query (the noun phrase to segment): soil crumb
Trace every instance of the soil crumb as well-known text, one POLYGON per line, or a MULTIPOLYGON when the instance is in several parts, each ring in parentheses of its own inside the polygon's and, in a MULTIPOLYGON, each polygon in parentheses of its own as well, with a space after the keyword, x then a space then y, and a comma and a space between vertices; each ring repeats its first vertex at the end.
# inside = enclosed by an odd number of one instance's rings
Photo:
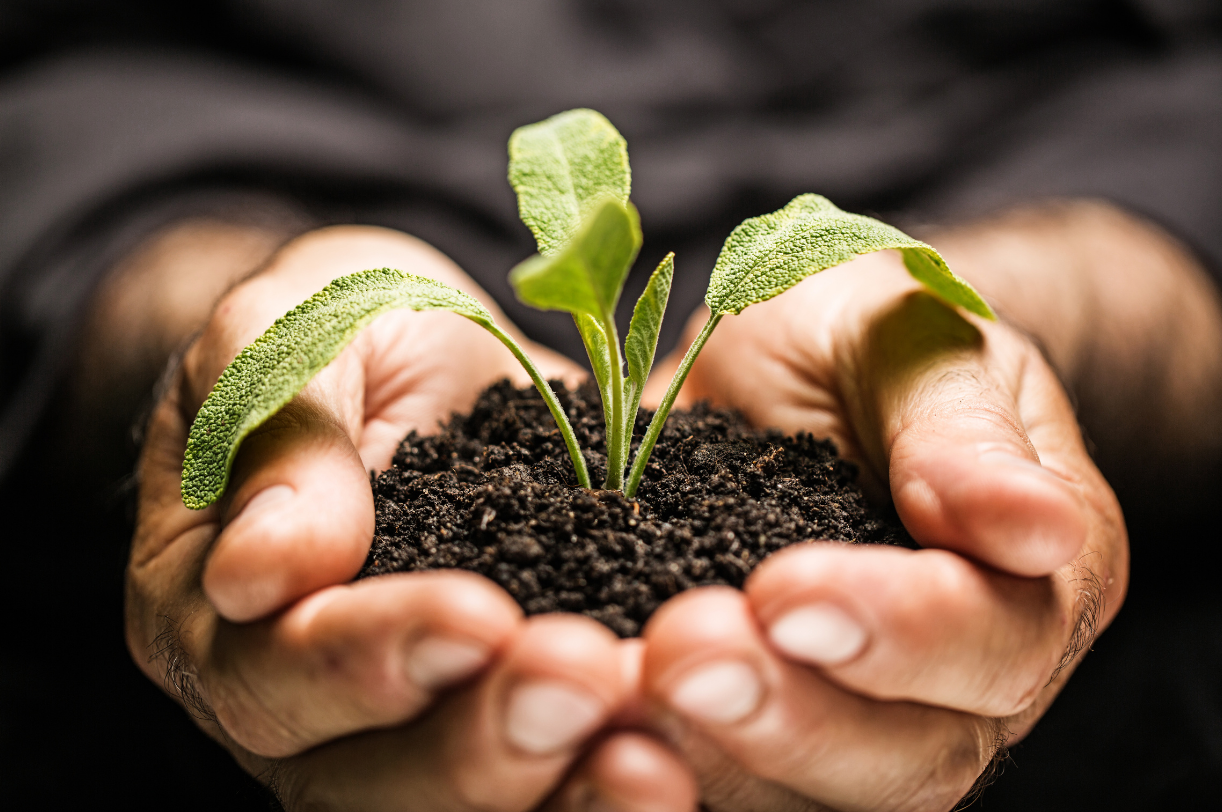
MULTIPOLYGON (((702 404, 689 411, 673 411, 656 446, 635 501, 617 492, 579 489, 564 443, 542 399, 533 388, 517 389, 505 380, 484 391, 470 414, 454 416, 439 434, 423 437, 413 432, 401 443, 390 468, 375 479, 376 529, 372 549, 358 578, 403 571, 456 568, 480 572, 507 590, 529 615, 558 611, 585 613, 623 637, 635 636, 660 603, 688 588, 718 584, 740 587, 751 570, 771 553, 795 542, 818 540, 915 546, 894 516, 871 506, 855 483, 856 466, 838 457, 831 442, 752 429, 737 413, 702 404)), ((586 453, 592 481, 600 484, 605 474, 604 421, 597 389, 589 383, 574 391, 552 382, 586 453)), ((634 438, 638 443, 652 414, 640 411, 634 438)))

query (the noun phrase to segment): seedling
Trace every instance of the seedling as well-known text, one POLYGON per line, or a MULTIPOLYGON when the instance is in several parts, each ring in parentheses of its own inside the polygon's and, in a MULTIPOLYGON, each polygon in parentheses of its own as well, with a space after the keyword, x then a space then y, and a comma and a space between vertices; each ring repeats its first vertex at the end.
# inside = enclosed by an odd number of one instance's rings
MULTIPOLYGON (((510 281, 521 301, 536 308, 570 312, 583 340, 602 399, 606 427, 607 471, 604 487, 634 497, 666 419, 697 356, 721 319, 778 295, 809 276, 875 250, 898 249, 909 272, 939 298, 986 318, 995 318, 987 303, 964 281, 953 274, 935 249, 875 219, 844 212, 819 195, 803 193, 779 211, 746 220, 729 235, 714 266, 705 299, 710 316, 678 367, 628 469, 628 455, 639 402, 650 371, 674 270, 674 254, 664 256, 635 306, 622 348, 614 317, 622 287, 643 242, 637 212, 629 200, 631 177, 625 140, 600 113, 578 108, 514 131, 509 143, 509 179, 517 194, 521 218, 533 232, 540 252, 511 270, 510 281)), ((203 509, 223 494, 242 439, 285 405, 373 319, 390 309, 450 310, 482 326, 504 343, 525 368, 555 419, 582 487, 591 488, 586 462, 560 402, 533 362, 476 299, 434 280, 383 267, 339 278, 281 318, 233 360, 202 405, 190 430, 183 469, 182 496, 188 508, 203 509)))

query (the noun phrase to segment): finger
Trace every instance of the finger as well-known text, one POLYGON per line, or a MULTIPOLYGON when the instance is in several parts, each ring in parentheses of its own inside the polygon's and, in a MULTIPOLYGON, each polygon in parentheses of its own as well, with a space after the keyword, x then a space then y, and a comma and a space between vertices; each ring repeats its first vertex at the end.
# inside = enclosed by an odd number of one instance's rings
POLYGON ((1049 574, 1081 553, 1090 522, 1077 467, 1064 465, 1066 453, 1087 461, 1071 410, 1039 355, 1006 330, 992 324, 980 331, 927 293, 911 294, 876 320, 865 346, 861 412, 876 415, 878 429, 858 432, 881 443, 878 455, 885 459, 896 508, 908 531, 923 545, 955 550, 1014 574, 1032 576, 1049 574), (1042 426, 1045 437, 1056 442, 1041 448, 1032 441, 1031 426, 1042 426))
MULTIPOLYGON (((266 616, 317 589, 349 581, 361 568, 372 540, 374 525, 373 497, 367 473, 337 408, 310 394, 321 391, 326 383, 317 381, 246 440, 235 465, 223 529, 208 556, 203 573, 203 591, 221 616, 233 622, 245 622, 266 616)), ((342 371, 327 369, 326 375, 340 375, 342 371)))
MULTIPOLYGON (((561 377, 575 385, 585 373, 562 355, 530 343, 502 314, 494 301, 447 257, 421 241, 401 233, 368 226, 337 226, 316 230, 285 245, 262 272, 234 289, 219 303, 202 336, 184 359, 188 385, 189 420, 228 363, 276 319, 337 277, 370 268, 391 266, 437 280, 480 299, 506 331, 522 342, 547 377, 561 377)), ((355 424, 353 438, 368 469, 385 469, 399 441, 411 428, 431 433, 437 422, 455 411, 466 411, 484 386, 507 375, 523 386, 530 379, 505 346, 483 328, 451 313, 398 310, 379 317, 377 329, 363 331, 355 343, 369 373, 365 377, 365 414, 355 424)))
POLYGON ((1057 578, 1021 579, 975 565, 960 556, 940 550, 912 551, 889 547, 812 544, 788 548, 765 560, 744 585, 752 609, 771 645, 789 659, 822 667, 824 675, 857 693, 884 700, 909 700, 997 717, 1012 715, 1028 707, 1055 671, 1076 627, 1075 595, 1067 582, 1057 578))
POLYGON ((180 377, 152 413, 137 469, 140 488, 137 509, 137 520, 125 577, 125 605, 127 644, 136 663, 154 680, 170 686, 174 680, 165 678, 166 659, 159 654, 158 638, 166 631, 168 618, 171 625, 189 615, 214 615, 199 589, 199 574, 204 558, 218 532, 221 512, 217 504, 196 512, 183 505, 180 488, 182 458, 188 432, 180 402, 183 392, 180 377))
POLYGON ((609 724, 618 729, 596 744, 571 773, 562 789, 553 795, 544 808, 547 812, 559 812, 563 810, 601 812, 621 810, 625 812, 690 812, 699 797, 693 771, 674 751, 652 737, 636 730, 648 727, 650 720, 649 709, 640 691, 641 677, 645 646, 640 637, 619 641, 620 665, 625 697, 609 724))
POLYGON ((565 787, 543 807, 543 812, 693 812, 698 800, 698 788, 692 771, 678 755, 653 737, 635 731, 621 731, 611 734, 586 755, 567 781, 565 787))
POLYGON ((982 717, 905 702, 879 702, 853 693, 831 683, 811 669, 780 658, 762 637, 745 596, 731 589, 709 588, 686 592, 663 606, 646 627, 645 691, 665 709, 714 743, 747 771, 838 810, 946 810, 967 791, 994 754, 997 736, 996 723, 982 717))
MULTIPOLYGON (((439 419, 470 404, 485 385, 506 374, 523 374, 506 348, 478 326, 452 314, 397 311, 385 315, 374 329, 364 332, 290 404, 244 442, 235 467, 226 524, 204 572, 204 590, 222 616, 237 623, 263 617, 315 589, 349 580, 360 568, 372 536, 373 515, 367 470, 386 467, 399 440, 411 429, 431 431, 439 419)), ((288 307, 339 273, 394 263, 486 297, 460 270, 435 250, 404 235, 379 229, 346 228, 321 230, 287 245, 264 273, 231 292, 219 306, 207 330, 185 361, 186 404, 199 403, 232 355, 288 307)))
POLYGON ((292 760, 279 778, 289 808, 395 809, 512 812, 534 809, 555 790, 589 738, 613 715, 623 696, 620 660, 614 635, 598 624, 581 616, 557 615, 531 618, 502 659, 478 683, 447 698, 428 717, 408 727, 364 734, 320 747, 292 760))
POLYGON ((206 650, 196 652, 200 683, 205 697, 230 737, 244 748, 262 756, 281 757, 298 753, 319 743, 363 729, 392 726, 414 718, 444 690, 473 676, 487 665, 521 631, 521 611, 507 594, 482 577, 457 570, 383 576, 318 591, 272 619, 250 624, 219 623, 206 650))

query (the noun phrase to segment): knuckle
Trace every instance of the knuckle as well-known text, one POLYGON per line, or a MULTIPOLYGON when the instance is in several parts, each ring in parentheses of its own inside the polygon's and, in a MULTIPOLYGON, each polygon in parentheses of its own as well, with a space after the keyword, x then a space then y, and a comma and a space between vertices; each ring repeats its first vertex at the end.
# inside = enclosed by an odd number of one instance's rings
POLYGON ((927 622, 930 617, 951 618, 970 618, 979 615, 980 576, 973 566, 956 554, 938 550, 921 551, 923 562, 920 589, 913 592, 910 597, 911 605, 899 606, 897 621, 903 624, 907 632, 924 636, 945 634, 945 627, 927 622))
POLYGON ((982 391, 979 397, 957 403, 946 407, 947 414, 955 423, 966 426, 974 424, 984 430, 982 433, 1021 437, 1026 442, 1026 433, 1014 411, 982 391))
POLYGON ((1031 706, 1048 682, 1048 670, 1041 667, 1038 671, 1034 669, 1027 669, 1028 673, 1021 679, 1016 681, 1008 696, 1000 697, 996 707, 989 710, 1002 718, 1017 715, 1031 706))
POLYGON ((514 769, 514 760, 490 754, 485 750, 482 755, 474 755, 466 748, 442 746, 436 769, 428 771, 437 777, 437 797, 444 799, 444 808, 456 810, 478 810, 482 812, 520 812, 537 808, 547 793, 551 791, 561 776, 561 772, 543 775, 534 770, 525 771, 514 769))
POLYGON ((366 653, 354 652, 346 646, 332 646, 316 655, 314 662, 319 679, 333 690, 347 697, 354 706, 354 710, 364 718, 382 721, 390 719, 399 721, 420 708, 429 698, 403 677, 397 658, 389 646, 376 646, 366 653))
POLYGON ((254 774, 255 778, 265 785, 275 799, 286 812, 319 812, 332 807, 318 800, 316 793, 311 791, 312 785, 308 774, 290 759, 271 760, 260 772, 254 774))
POLYGON ((214 717, 217 723, 233 742, 257 755, 271 758, 291 756, 303 751, 312 743, 308 737, 263 706, 258 697, 247 691, 209 691, 214 717))
POLYGON ((327 696, 339 698, 360 718, 376 723, 400 722, 421 709, 430 697, 403 677, 402 659, 395 642, 388 634, 372 638, 335 637, 330 631, 320 632, 307 625, 280 635, 275 648, 303 681, 303 690, 316 697, 327 696))
POLYGON ((307 728, 308 719, 298 715, 281 713, 279 709, 284 700, 291 697, 291 688, 286 693, 285 686, 261 679, 247 667, 218 667, 214 665, 198 673, 199 691, 209 705, 215 721, 235 743, 257 755, 269 758, 286 757, 300 752, 313 743, 307 728))
POLYGON ((283 650, 286 660, 300 664, 299 670, 310 676, 310 681, 324 690, 346 697, 365 718, 376 719, 399 718, 418 709, 429 698, 404 677, 400 628, 391 620, 385 623, 374 623, 354 629, 331 616, 325 603, 331 596, 314 596, 325 605, 315 610, 286 616, 276 631, 277 648, 283 650))
POLYGON ((326 775, 315 769, 304 768, 300 765, 291 765, 293 760, 281 760, 273 764, 272 768, 256 777, 265 784, 286 812, 334 812, 351 807, 336 800, 326 775))
POLYGON ((199 351, 227 345, 234 332, 244 326, 250 310, 257 300, 248 283, 236 287, 224 296, 217 304, 195 344, 199 351))
POLYGON ((979 710, 999 718, 1005 718, 1015 716, 1030 708, 1049 684, 1056 664, 1056 656, 1033 656, 1021 652, 1020 661, 996 669, 991 688, 986 694, 987 699, 979 710))
POLYGON ((931 551, 932 555, 928 557, 929 570, 927 575, 929 587, 939 599, 956 602, 951 608, 965 609, 962 603, 978 592, 979 577, 972 566, 963 558, 955 554, 942 551, 931 551))
POLYGON ((217 722, 217 715, 201 689, 199 672, 182 641, 181 624, 167 615, 161 618, 160 629, 149 647, 147 663, 160 673, 163 690, 182 704, 191 716, 198 722, 217 722))
POLYGON ((1073 607, 1067 612, 1065 625, 1069 630, 1068 642, 1053 675, 1053 679, 1067 666, 1075 660, 1081 652, 1088 648, 1098 633, 1107 607, 1107 603, 1102 580, 1095 571, 1083 558, 1072 565, 1073 577, 1068 580, 1074 595, 1073 607))
POLYGON ((309 384, 288 403, 258 427, 250 432, 247 442, 258 439, 274 442, 280 442, 302 435, 323 435, 332 434, 343 436, 342 429, 337 422, 337 418, 318 395, 318 383, 317 378, 309 384))
POLYGON ((970 724, 964 725, 960 735, 948 741, 927 760, 924 771, 913 783, 897 788, 904 793, 883 807, 900 812, 941 812, 954 807, 988 784, 991 777, 991 766, 999 754, 1003 754, 1007 732, 1004 725, 992 718, 975 717, 970 724))

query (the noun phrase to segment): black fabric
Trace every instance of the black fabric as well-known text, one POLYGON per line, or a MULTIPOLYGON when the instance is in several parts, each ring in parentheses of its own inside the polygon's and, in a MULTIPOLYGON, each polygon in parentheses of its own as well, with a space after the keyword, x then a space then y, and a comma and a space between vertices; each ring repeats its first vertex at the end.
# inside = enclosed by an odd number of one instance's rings
MULTIPOLYGON (((533 249, 505 179, 505 141, 513 127, 573 106, 591 106, 606 113, 628 137, 646 240, 639 271, 677 250, 676 286, 661 342, 668 348, 699 297, 722 238, 741 218, 777 208, 797 193, 817 190, 846 208, 926 223, 980 214, 1034 197, 1080 195, 1103 197, 1147 215, 1184 239, 1216 274, 1222 267, 1222 6, 1210 0, 898 0, 807 2, 792 0, 468 0, 350 3, 339 0, 157 3, 141 0, 12 0, 0 7, 0 434, 0 471, 10 470, 2 498, 15 514, 35 502, 21 481, 40 456, 36 428, 49 411, 83 306, 106 269, 144 234, 185 212, 261 195, 313 222, 368 222, 401 228, 436 244, 476 277, 532 336, 581 358, 568 318, 525 310, 509 295, 504 272, 533 249)), ((1142 721, 1159 681, 1115 680, 1114 671, 1088 664, 984 802, 986 809, 1038 801, 1039 808, 1138 808, 1137 798, 1204 787, 1221 771, 1219 693, 1180 691, 1161 727, 1142 721), (1193 742, 1184 775, 1141 768, 1142 758, 1111 754, 1143 736, 1162 757, 1177 751, 1159 742, 1193 742), (1084 752, 1097 754, 1098 784, 1071 780, 1084 752)), ((138 799, 225 772, 216 766, 161 781, 113 767, 122 754, 172 761, 173 748, 150 748, 138 721, 161 701, 146 696, 134 718, 97 713, 38 675, 83 664, 45 641, 98 633, 118 652, 118 568, 57 597, 65 628, 30 627, 0 673, 9 684, 59 708, 55 730, 105 718, 124 745, 98 763, 97 784, 138 799), (109 625, 85 617, 94 605, 110 606, 109 625)), ((1158 672, 1160 659, 1182 655, 1151 648, 1153 613, 1130 621, 1128 610, 1099 648, 1158 672)), ((22 756, 47 755, 65 768, 81 759, 10 700, 7 686, 0 731, 7 739, 44 743, 22 756)), ((1218 626, 1195 621, 1177 638, 1194 663, 1217 662, 1218 626)), ((1161 583, 1144 582, 1135 568, 1134 604, 1159 607, 1175 589, 1169 567, 1161 583)), ((141 696, 117 657, 98 679, 141 696)), ((38 548, 20 545, 11 573, 39 572, 38 548)), ((1135 534, 1135 550, 1152 557, 1162 547, 1135 534)), ((18 590, 9 618, 28 617, 18 590)), ((645 276, 637 272, 626 295, 634 296, 645 276)), ((104 537, 122 538, 121 520, 104 537)))
MULTIPOLYGON (((1010 2, 740 3, 535 0, 524 5, 472 0, 444 3, 260 2, 217 4, 212 30, 199 31, 200 8, 183 23, 140 4, 61 3, 39 13, 30 5, 0 35, 48 41, 12 67, 0 88, 0 393, 0 447, 16 450, 45 401, 47 372, 67 341, 57 341, 106 262, 96 249, 88 269, 55 257, 85 239, 96 216, 129 199, 223 176, 307 199, 327 219, 385 222, 429 237, 478 277, 536 337, 581 358, 566 318, 529 315, 509 296, 503 272, 531 250, 504 179, 504 141, 513 126, 583 104, 605 111, 629 137, 635 170, 634 194, 649 235, 642 266, 678 248, 676 313, 693 307, 720 240, 736 221, 815 188, 847 208, 941 218, 974 214, 1034 196, 1094 194, 1144 212, 1186 239, 1212 267, 1222 266, 1222 52, 1218 9, 1209 3, 1010 2), (92 40, 65 20, 113 6, 143 21, 124 48, 116 31, 92 40)), ((674 342, 680 319, 670 319, 663 342, 674 342)))

